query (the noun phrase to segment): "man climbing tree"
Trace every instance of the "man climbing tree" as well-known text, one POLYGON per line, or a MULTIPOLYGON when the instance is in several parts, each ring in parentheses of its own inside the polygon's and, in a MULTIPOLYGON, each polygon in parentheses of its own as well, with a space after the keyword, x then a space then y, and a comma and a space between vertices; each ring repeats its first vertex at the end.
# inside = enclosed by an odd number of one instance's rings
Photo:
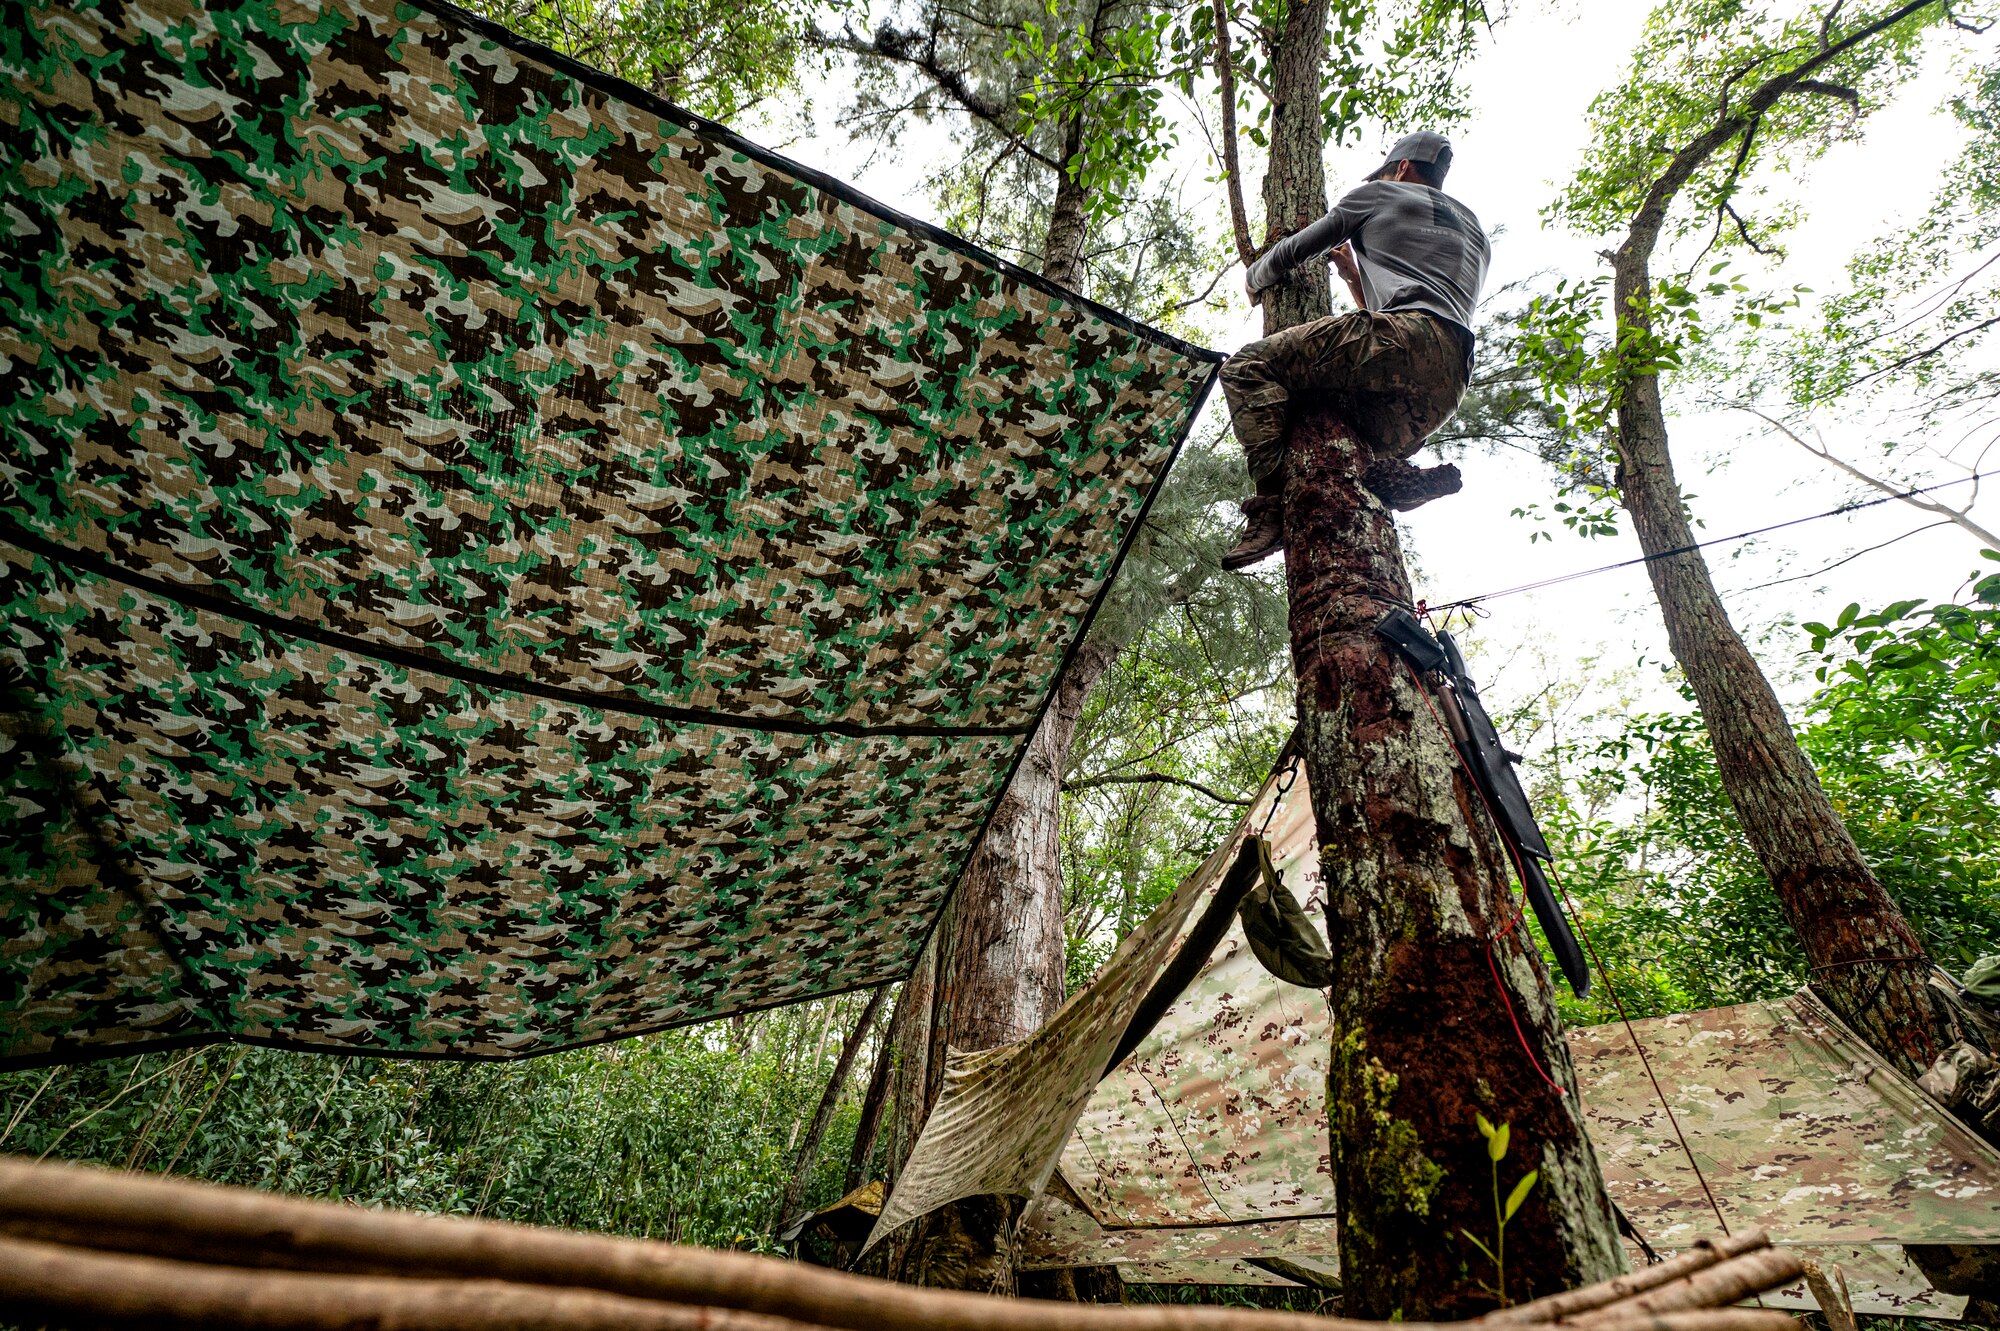
POLYGON ((1243 504, 1249 526, 1242 541, 1222 558, 1224 568, 1246 568, 1283 545, 1284 442, 1288 407, 1293 395, 1323 401, 1369 441, 1376 458, 1362 482, 1392 507, 1407 508, 1459 488, 1458 471, 1448 464, 1423 471, 1406 461, 1452 413, 1464 395, 1473 359, 1472 322, 1490 257, 1487 238, 1470 209, 1441 192, 1452 150, 1442 135, 1420 131, 1403 137, 1368 183, 1347 194, 1327 217, 1274 245, 1248 272, 1247 285, 1253 301, 1300 263, 1331 253, 1356 302, 1357 311, 1287 328, 1239 350, 1221 374, 1232 421, 1257 493, 1243 504))
MULTIPOLYGON (((1415 469, 1406 459, 1463 394, 1471 351, 1470 314, 1485 272, 1485 239, 1471 213, 1438 191, 1449 148, 1436 134, 1405 137, 1378 175, 1327 215, 1317 119, 1323 42, 1312 5, 1293 8, 1276 48, 1266 228, 1281 240, 1249 271, 1268 334, 1232 361, 1226 382, 1259 492, 1245 508, 1252 525, 1231 561, 1245 565, 1281 542, 1286 551, 1301 754, 1312 785, 1332 953, 1334 1046, 1328 1096, 1346 1314, 1366 1317, 1449 1318, 1605 1277, 1623 1267, 1600 1171, 1585 1133, 1545 969, 1525 937, 1497 837, 1420 682, 1374 633, 1385 612, 1412 596, 1388 502, 1407 509, 1458 488, 1454 468, 1415 469), (1352 283, 1368 310, 1333 320, 1325 271, 1293 263, 1353 240, 1352 283), (1496 1259, 1508 1224, 1517 1236, 1511 1268, 1496 1259)), ((1240 198, 1232 198, 1239 247, 1252 258, 1240 198)))

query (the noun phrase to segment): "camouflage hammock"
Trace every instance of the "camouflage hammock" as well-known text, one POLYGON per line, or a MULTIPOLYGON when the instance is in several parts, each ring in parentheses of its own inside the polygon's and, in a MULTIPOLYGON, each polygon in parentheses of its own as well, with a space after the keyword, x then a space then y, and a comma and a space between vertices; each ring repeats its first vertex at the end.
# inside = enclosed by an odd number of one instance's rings
POLYGON ((0 301, 0 1066, 230 1038, 357 1052, 495 1057, 534 1053, 899 979, 917 955, 1214 375, 1214 357, 1102 309, 662 103, 445 6, 394 0, 0 0, 0 227, 11 255, 0 301))

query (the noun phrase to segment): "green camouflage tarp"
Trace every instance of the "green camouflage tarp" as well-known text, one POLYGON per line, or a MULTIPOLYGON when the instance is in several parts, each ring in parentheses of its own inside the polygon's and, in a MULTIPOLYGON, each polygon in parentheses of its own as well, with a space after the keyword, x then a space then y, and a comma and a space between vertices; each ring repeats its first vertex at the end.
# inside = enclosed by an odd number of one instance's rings
POLYGON ((521 1055, 884 982, 906 974, 1212 378, 1215 358, 1108 312, 657 101, 444 6, 395 0, 0 0, 0 236, 0 800, 0 1056, 13 1063, 232 1037, 352 1052, 521 1055))
MULTIPOLYGON (((1278 980, 1254 961, 1238 921, 1146 1039, 1101 1081, 1072 1031, 1049 1032, 947 1067, 955 1112, 925 1129, 916 1151, 947 1162, 960 1143, 975 1141, 983 1159, 1014 1158, 1013 1179, 1046 1181, 1025 1214, 1017 1252, 1024 1269, 1114 1264, 1133 1281, 1283 1280, 1245 1264, 1258 1257, 1337 1264, 1325 1091, 1330 1016, 1323 994, 1278 980), (1007 1072, 1016 1063, 1039 1070, 1032 1081, 1007 1072)), ((1901 1243, 2000 1243, 2000 1155, 1948 1117, 1807 995, 1634 1023, 1731 1230, 1764 1225, 1776 1241, 1843 1268, 1859 1308, 1870 1313, 1957 1317, 1966 1300, 1937 1292, 1901 1252, 1901 1243)), ((1667 1251, 1724 1228, 1707 1204, 1622 1024, 1569 1032, 1585 1118, 1611 1194, 1657 1247, 1667 1251)), ((1315 828, 1302 775, 1269 818, 1274 862, 1315 925, 1323 919, 1315 828)), ((1123 1031, 1131 1004, 1093 998, 1094 982, 1069 1004, 1105 1031, 1123 1031)), ((1219 852, 1190 883, 1203 897, 1174 903, 1168 924, 1182 937, 1226 862, 1219 852)), ((1223 851, 1264 822, 1277 783, 1268 783, 1223 851)), ((1782 1306, 1813 1307, 1803 1286, 1765 1298, 1782 1306)), ((1122 994, 1142 993, 1150 982, 1119 971, 1113 981, 1122 994)), ((931 1195, 954 1193, 952 1181, 928 1178, 931 1195)), ((892 1194, 889 1203, 903 1219, 915 1211, 892 1194)), ((1171 960, 1162 949, 1152 975, 1171 960)))

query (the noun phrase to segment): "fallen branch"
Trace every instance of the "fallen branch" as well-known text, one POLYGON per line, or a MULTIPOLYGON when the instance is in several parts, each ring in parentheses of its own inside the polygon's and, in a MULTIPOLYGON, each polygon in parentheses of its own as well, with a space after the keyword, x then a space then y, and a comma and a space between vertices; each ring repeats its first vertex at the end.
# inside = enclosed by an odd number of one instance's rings
POLYGON ((1805 1273, 1798 1255, 1783 1249, 1766 1247, 1738 1256, 1629 1299, 1622 1300, 1588 1316, 1566 1319, 1566 1324, 1596 1328, 1605 1320, 1641 1314, 1655 1314, 1728 1306, 1763 1291, 1794 1282, 1805 1273))
POLYGON ((1509 1325, 1557 1322, 1622 1302, 1745 1253, 1769 1247, 1768 1237, 1763 1229, 1753 1229, 1742 1234, 1715 1240, 1700 1240, 1687 1251, 1661 1263, 1584 1288, 1562 1292, 1488 1315, 1483 1321, 1488 1324, 1509 1325))
POLYGON ((1591 1331, 1798 1331, 1799 1324, 1796 1318, 1780 1310, 1728 1308, 1655 1314, 1640 1314, 1578 1324, 1590 1326, 1591 1331))
POLYGON ((514 1284, 492 1279, 422 1279, 255 1270, 94 1251, 0 1237, 0 1301, 11 1317, 41 1313, 65 1325, 87 1319, 90 1324, 155 1328, 237 1328, 261 1331, 662 1331, 807 1331, 799 1322, 764 1315, 662 1303, 581 1289, 514 1284))

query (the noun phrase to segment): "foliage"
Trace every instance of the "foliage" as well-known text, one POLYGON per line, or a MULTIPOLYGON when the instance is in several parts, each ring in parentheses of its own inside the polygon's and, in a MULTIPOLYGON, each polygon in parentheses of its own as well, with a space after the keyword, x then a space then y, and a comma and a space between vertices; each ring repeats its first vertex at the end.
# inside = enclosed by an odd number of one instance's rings
POLYGON ((1045 0, 1045 17, 1024 19, 1006 54, 1033 75, 1017 95, 1017 107, 1025 126, 1081 127, 1081 132, 1064 138, 1069 155, 1061 167, 1084 191, 1090 216, 1101 224, 1123 214, 1152 169, 1166 158, 1178 139, 1161 109, 1163 88, 1142 74, 1158 65, 1170 13, 1136 7, 1124 22, 1098 22, 1108 7, 1100 4, 1088 21, 1065 14, 1061 0, 1045 0))
MULTIPOLYGON (((1975 789, 2000 790, 2000 571, 1979 581, 1974 605, 1925 605, 1919 601, 1898 602, 1874 614, 1861 615, 1858 604, 1847 607, 1832 626, 1810 622, 1801 626, 1813 635, 1812 649, 1826 660, 1815 675, 1826 687, 1812 705, 1855 749, 1873 754, 1892 748, 1911 754, 1912 759, 1951 768, 1975 789)), ((2000 563, 2000 554, 1988 551, 1985 558, 2000 563)))
POLYGON ((1149 623, 1091 694, 1070 752, 1061 834, 1067 968, 1072 992, 1093 977, 1113 948, 1226 837, 1243 810, 1208 793, 1247 800, 1271 770, 1290 730, 1285 623, 1279 592, 1254 579, 1216 579, 1149 623))
MULTIPOLYGON (((0 1075, 0 1148, 373 1205, 490 1217, 720 1246, 771 1249, 770 1226, 788 1178, 794 1142, 815 1105, 859 1000, 842 999, 514 1063, 457 1063, 337 1057, 226 1045, 0 1075)), ((809 1204, 824 1205, 840 1193, 857 1111, 848 1104, 834 1122, 807 1193, 809 1204)))
MULTIPOLYGON (((1635 381, 1672 378, 1695 365, 1712 368, 1727 335, 1775 327, 1802 305, 1803 286, 1764 291, 1739 269, 1748 256, 1782 259, 1781 236, 1795 219, 1794 210, 1770 189, 1775 173, 1800 169, 1836 143, 1858 137, 1866 121, 1915 72, 1926 33, 1949 20, 1948 7, 1881 3, 1853 10, 1842 0, 1798 6, 1759 5, 1751 0, 1702 0, 1659 6, 1650 17, 1624 80, 1592 101, 1587 158, 1544 213, 1552 221, 1623 240, 1617 255, 1647 282, 1615 309, 1610 277, 1565 277, 1529 305, 1514 349, 1519 368, 1545 386, 1578 455, 1616 454, 1616 417, 1635 381), (1653 272, 1654 250, 1663 239, 1680 272, 1653 272), (1775 97, 1758 97, 1765 85, 1783 88, 1775 97)), ((1565 496, 1580 491, 1580 502, 1558 512, 1564 523, 1585 536, 1610 535, 1619 477, 1561 478, 1565 496)), ((1532 505, 1520 515, 1542 518, 1532 505)))
POLYGON ((704 116, 726 121, 768 97, 794 86, 802 36, 809 16, 824 0, 517 0, 468 0, 468 8, 582 62, 617 75, 704 116))
POLYGON ((2000 61, 1969 70, 1961 90, 1948 101, 1948 110, 1971 137, 1966 151, 1951 166, 1926 214, 1877 239, 1848 264, 1848 287, 1823 302, 1819 320, 1770 349, 1779 386, 1795 407, 1808 408, 1844 398, 1909 394, 1913 425, 1940 432, 1952 420, 1990 444, 1991 405, 2000 377, 1986 351, 1993 329, 2000 324, 2000 267, 1992 248, 2000 238, 2000 61))
MULTIPOLYGON (((1799 737, 1835 808, 1937 962, 1953 970, 2000 948, 2000 616, 2000 573, 1981 580, 1976 604, 1927 606, 1905 601, 1868 616, 1851 606, 1833 625, 1808 624, 1822 687, 1806 706, 1799 737)), ((1804 959, 1729 806, 1704 731, 1692 714, 1631 716, 1610 733, 1553 742, 1537 759, 1536 795, 1545 826, 1558 846, 1560 873, 1633 1016, 1654 1015, 1777 996, 1805 982, 1804 959)), ((1563 996, 1568 1019, 1585 1025, 1616 1017, 1602 990, 1586 1003, 1563 996)))
POLYGON ((1500 1166, 1510 1147, 1511 1125, 1504 1122, 1496 1126, 1481 1113, 1475 1113, 1476 1126, 1486 1142, 1491 1171, 1494 1220, 1494 1240, 1491 1246, 1462 1227, 1459 1233, 1480 1251, 1495 1268, 1492 1284, 1481 1283, 1480 1288, 1504 1308, 1512 1305, 1506 1290, 1505 1259, 1505 1228, 1524 1203, 1539 1179, 1539 1171, 1531 1168, 1515 1182, 1503 1201, 1500 1189, 1500 1166))
MULTIPOLYGON (((1518 338, 1512 348, 1518 364, 1542 384, 1558 428, 1580 448, 1599 438, 1610 452, 1617 411, 1635 379, 1673 374, 1727 327, 1753 329, 1799 305, 1803 286, 1781 295, 1756 291, 1725 259, 1710 266, 1699 286, 1669 276, 1654 278, 1648 299, 1635 302, 1615 324, 1615 335, 1599 335, 1596 328, 1613 284, 1608 274, 1585 279, 1559 279, 1551 290, 1534 296, 1522 314, 1518 338), (1714 326, 1703 300, 1724 305, 1721 327, 1714 326)), ((1587 487, 1608 489, 1592 479, 1587 487)), ((1584 535, 1609 534, 1585 529, 1584 535)))
MULTIPOLYGON (((1459 0, 1343 0, 1329 5, 1321 108, 1323 137, 1330 147, 1359 141, 1371 123, 1397 130, 1407 127, 1447 128, 1463 122, 1472 113, 1458 72, 1474 46, 1485 17, 1484 7, 1459 0)), ((1268 147, 1272 105, 1249 92, 1271 86, 1275 52, 1288 10, 1284 0, 1232 0, 1224 7, 1230 26, 1255 39, 1235 46, 1233 60, 1241 96, 1242 136, 1259 149, 1268 147)), ((1172 7, 1163 67, 1148 73, 1177 85, 1191 99, 1215 58, 1215 6, 1207 2, 1172 7)))
MULTIPOLYGON (((1851 33, 1865 30, 1903 5, 1887 2, 1850 9, 1844 0, 1800 6, 1758 4, 1751 0, 1680 0, 1655 8, 1631 57, 1626 78, 1594 100, 1590 109, 1591 145, 1586 160, 1547 211, 1551 218, 1594 234, 1617 234, 1639 214, 1674 157, 1742 105, 1745 94, 1772 76, 1810 61, 1851 33)), ((1809 84, 1779 98, 1731 138, 1732 151, 1710 153, 1681 188, 1669 224, 1672 235, 1707 235, 1703 251, 1727 247, 1762 248, 1792 219, 1782 204, 1766 207, 1756 226, 1740 214, 1748 202, 1769 198, 1747 182, 1760 164, 1798 165, 1859 132, 1861 125, 1915 69, 1920 39, 1927 29, 1946 20, 1946 7, 1930 4, 1816 68, 1809 84)))

